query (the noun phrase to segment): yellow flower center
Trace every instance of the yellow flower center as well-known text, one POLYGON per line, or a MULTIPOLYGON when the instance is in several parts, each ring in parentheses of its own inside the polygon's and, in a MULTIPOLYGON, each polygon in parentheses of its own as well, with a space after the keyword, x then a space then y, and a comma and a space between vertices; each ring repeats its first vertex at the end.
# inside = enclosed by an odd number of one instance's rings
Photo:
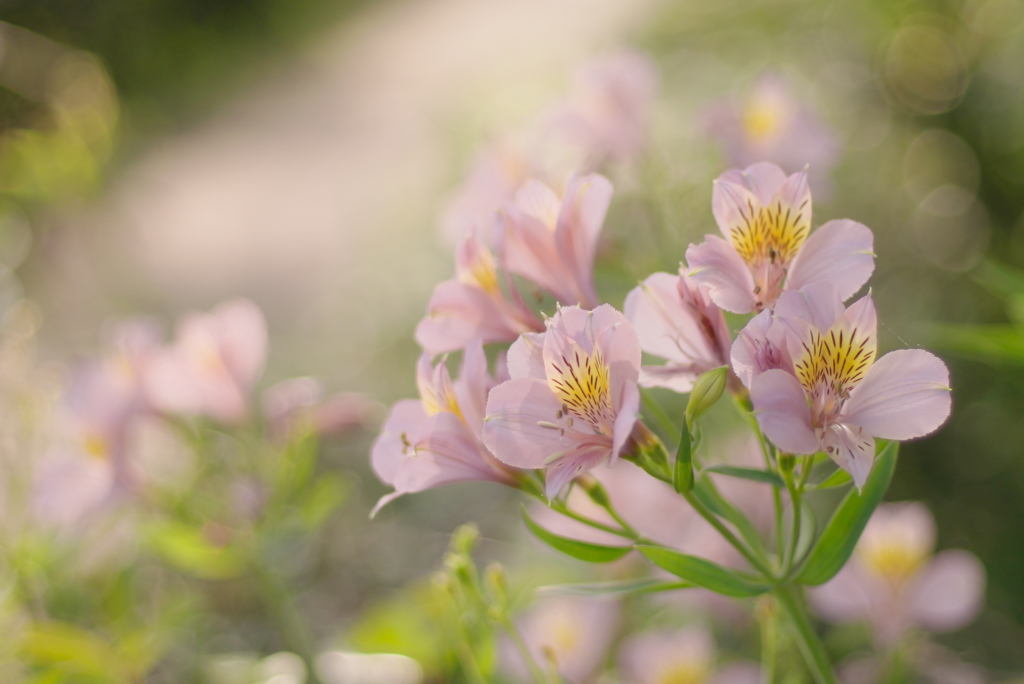
POLYGON ((459 273, 458 277, 461 282, 476 286, 488 293, 496 293, 500 291, 498 276, 494 259, 491 253, 487 249, 482 248, 474 250, 471 262, 468 269, 459 273))
POLYGON ((874 543, 863 545, 859 552, 860 558, 871 571, 883 578, 895 583, 901 583, 915 574, 924 564, 928 556, 927 551, 919 546, 902 543, 902 539, 893 538, 879 540, 874 543))
POLYGON ((731 227, 729 234, 730 242, 737 252, 752 269, 757 270, 767 266, 787 267, 806 240, 810 229, 810 214, 807 200, 798 207, 783 207, 782 202, 777 200, 769 206, 757 208, 748 200, 747 211, 741 211, 742 221, 731 227))
POLYGON ((867 331, 860 331, 856 328, 849 329, 844 319, 840 320, 825 335, 815 329, 802 345, 803 351, 794 362, 797 379, 811 397, 816 419, 834 414, 849 395, 850 390, 860 382, 873 362, 875 355, 875 346, 867 331))
POLYGON ((93 432, 89 432, 82 437, 82 446, 84 450, 88 455, 100 460, 105 460, 109 457, 110 453, 108 440, 103 436, 93 432))
POLYGON ((655 684, 701 684, 706 681, 708 674, 708 668, 702 663, 688 663, 674 663, 661 671, 655 680, 655 684))
POLYGON ((777 134, 782 124, 782 118, 777 108, 761 103, 751 103, 745 109, 743 116, 743 127, 749 138, 756 142, 762 141, 770 138, 777 134))
POLYGON ((562 356, 560 360, 551 363, 552 370, 548 372, 548 383, 552 391, 561 401, 568 411, 577 417, 588 422, 594 429, 607 435, 611 434, 613 426, 613 412, 610 393, 609 369, 599 348, 595 348, 593 354, 588 354, 577 347, 570 356, 562 356))

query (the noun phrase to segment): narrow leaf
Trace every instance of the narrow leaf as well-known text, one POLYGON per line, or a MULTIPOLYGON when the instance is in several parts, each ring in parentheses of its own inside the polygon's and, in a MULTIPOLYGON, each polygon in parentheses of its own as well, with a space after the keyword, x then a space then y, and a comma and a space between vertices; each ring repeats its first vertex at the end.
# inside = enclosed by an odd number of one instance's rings
POLYGON ((692 439, 687 421, 683 420, 681 427, 681 434, 676 456, 673 474, 673 485, 676 491, 680 493, 690 491, 694 483, 694 476, 692 464, 692 439))
POLYGON ((594 563, 605 563, 615 561, 629 553, 633 547, 629 546, 618 547, 601 545, 584 542, 553 534, 539 525, 530 518, 524 506, 522 512, 525 524, 536 537, 558 551, 576 559, 594 563))
POLYGON ((653 593, 691 588, 697 585, 687 582, 672 582, 661 580, 645 579, 641 580, 629 580, 544 586, 537 589, 539 595, 552 594, 582 596, 622 596, 653 593))
POLYGON ((810 585, 819 585, 834 577, 848 560, 868 521, 880 502, 888 487, 895 469, 898 447, 898 442, 889 442, 876 457, 874 466, 862 490, 851 489, 829 520, 822 535, 809 553, 807 560, 798 576, 798 582, 810 585))
POLYGON ((702 468, 702 473, 715 473, 762 483, 766 483, 781 489, 785 487, 785 484, 779 475, 773 472, 761 469, 749 468, 725 465, 714 465, 702 468))
POLYGON ((770 587, 748 581, 732 571, 705 559, 681 553, 671 549, 646 545, 637 545, 637 549, 654 564, 683 579, 723 595, 735 597, 747 597, 756 596, 766 592, 770 587))
POLYGON ((840 468, 835 470, 831 475, 819 483, 812 486, 811 488, 816 490, 833 488, 845 485, 852 482, 852 477, 848 472, 840 468))

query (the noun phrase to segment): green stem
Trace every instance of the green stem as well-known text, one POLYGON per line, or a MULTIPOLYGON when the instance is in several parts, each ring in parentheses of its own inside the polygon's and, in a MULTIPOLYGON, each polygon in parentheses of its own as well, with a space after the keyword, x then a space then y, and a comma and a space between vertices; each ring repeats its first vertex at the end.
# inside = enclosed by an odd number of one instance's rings
POLYGON ((277 576, 263 559, 257 557, 259 552, 253 554, 252 567, 260 585, 264 600, 275 621, 288 648, 302 659, 306 667, 308 684, 320 684, 315 665, 315 656, 312 638, 283 580, 277 576))
POLYGON ((774 684, 778 644, 776 612, 773 600, 764 597, 758 607, 758 614, 761 630, 762 676, 761 681, 765 684, 774 684))
POLYGON ((783 476, 792 504, 792 527, 789 542, 785 551, 782 564, 784 577, 788 575, 794 564, 802 526, 801 491, 794 482, 791 472, 784 472, 783 476))
MULTIPOLYGON (((756 436, 764 458, 766 469, 773 472, 778 472, 775 459, 770 446, 766 440, 754 415, 744 407, 742 403, 737 399, 734 404, 739 412, 750 425, 756 436)), ((776 540, 776 551, 781 569, 784 546, 784 531, 783 508, 781 493, 777 488, 772 487, 774 514, 774 525, 776 540)))
POLYGON ((682 494, 693 508, 710 524, 735 548, 745 557, 750 564, 758 570, 767 578, 773 580, 775 576, 767 564, 756 555, 720 520, 694 495, 692 491, 687 491, 682 494))
POLYGON ((779 585, 772 592, 787 615, 793 627, 793 632, 801 652, 817 683, 822 684, 838 684, 834 673, 828 656, 820 639, 811 624, 803 605, 802 599, 798 589, 789 585, 779 585))
POLYGON ((537 684, 548 684, 549 679, 534 659, 527 646, 511 619, 506 614, 502 620, 502 624, 508 632, 521 656, 526 663, 530 671, 532 677, 537 684))

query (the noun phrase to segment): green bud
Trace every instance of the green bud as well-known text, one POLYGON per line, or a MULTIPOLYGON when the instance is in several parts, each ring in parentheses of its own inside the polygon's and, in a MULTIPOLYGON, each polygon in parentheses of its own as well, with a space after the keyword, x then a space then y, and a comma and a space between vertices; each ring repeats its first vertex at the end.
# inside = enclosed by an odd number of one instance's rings
POLYGON ((698 417, 714 405, 722 395, 726 387, 729 370, 728 366, 721 366, 704 373, 697 379, 691 392, 685 415, 687 423, 691 428, 698 417))
POLYGON ((465 555, 469 555, 479 535, 479 531, 475 524, 470 523, 461 526, 453 533, 450 548, 453 552, 465 555))

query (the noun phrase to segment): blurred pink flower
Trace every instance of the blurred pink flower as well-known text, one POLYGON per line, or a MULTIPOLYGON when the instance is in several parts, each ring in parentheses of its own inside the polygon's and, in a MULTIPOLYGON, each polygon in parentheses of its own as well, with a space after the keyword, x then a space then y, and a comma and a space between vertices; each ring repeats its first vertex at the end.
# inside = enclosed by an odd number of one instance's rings
MULTIPOLYGON (((517 621, 518 630, 532 657, 542 668, 553 660, 560 676, 569 684, 580 684, 591 681, 593 676, 606 659, 618 626, 620 608, 618 603, 612 600, 556 596, 547 596, 538 600, 526 615, 517 621)), ((508 646, 502 650, 505 668, 513 675, 528 675, 526 667, 518 653, 508 646)))
POLYGON ((71 523, 113 499, 134 489, 139 478, 131 459, 133 428, 138 419, 151 411, 142 388, 142 376, 147 362, 159 343, 159 330, 153 322, 145 318, 120 322, 114 330, 107 355, 78 367, 67 388, 54 431, 62 437, 58 445, 45 455, 37 470, 33 488, 33 505, 40 518, 58 523, 71 523))
POLYGON ((472 233, 464 239, 456 251, 456 278, 439 284, 435 287, 429 303, 427 316, 417 325, 415 336, 418 343, 429 353, 438 354, 461 349, 477 338, 485 343, 511 342, 524 332, 543 330, 541 320, 526 306, 504 268, 499 270, 492 252, 472 233), (506 281, 507 297, 502 288, 502 280, 506 281))
POLYGON ((641 368, 640 385, 647 387, 666 387, 682 393, 689 392, 698 376, 709 370, 729 363, 731 339, 726 321, 721 311, 710 299, 705 289, 694 279, 682 274, 655 273, 627 295, 624 306, 624 313, 636 329, 643 352, 669 360, 666 364, 659 366, 645 366, 641 368))
POLYGON ((267 350, 267 334, 265 318, 259 308, 249 300, 237 299, 220 304, 209 313, 192 312, 179 319, 176 342, 154 355, 147 366, 145 376, 146 389, 154 406, 163 412, 188 415, 205 415, 226 423, 237 423, 248 417, 252 390, 263 371, 267 350))
POLYGON ((401 495, 425 490, 449 483, 478 480, 493 481, 515 486, 517 475, 491 455, 483 444, 481 432, 488 393, 496 384, 507 377, 507 372, 500 365, 493 378, 487 371, 487 361, 480 341, 475 341, 464 350, 460 376, 452 382, 445 359, 433 367, 429 353, 423 353, 418 364, 417 378, 421 399, 403 400, 394 404, 371 451, 371 464, 379 479, 395 488, 395 492, 381 498, 373 510, 373 515, 386 504, 401 495))
POLYGON ((554 107, 545 117, 550 135, 578 150, 578 168, 591 170, 606 161, 628 161, 639 154, 647 140, 652 104, 657 88, 657 78, 653 62, 646 54, 633 51, 624 51, 591 60, 580 69, 573 92, 565 102, 554 107))
POLYGON ((691 626, 677 630, 665 630, 642 633, 626 640, 620 648, 618 661, 624 677, 623 681, 632 684, 757 684, 760 680, 760 669, 752 663, 736 663, 716 669, 716 649, 711 633, 703 627, 691 626))
POLYGON ((285 437, 297 428, 321 435, 335 434, 371 425, 381 408, 379 403, 360 393, 341 393, 325 398, 321 385, 316 379, 308 377, 297 377, 280 382, 267 389, 262 396, 263 413, 269 424, 270 431, 274 437, 285 437))
POLYGON ((819 281, 831 282, 845 302, 866 282, 873 270, 873 237, 869 228, 850 220, 833 220, 811 233, 811 197, 805 170, 788 177, 779 167, 769 163, 759 163, 745 169, 727 171, 715 181, 713 195, 713 212, 724 238, 707 234, 704 244, 688 246, 686 256, 690 275, 707 287, 712 300, 725 311, 748 313, 771 307, 783 289, 794 290, 819 281))
POLYGON ((828 453, 840 467, 850 472, 858 487, 864 484, 875 457, 874 438, 903 440, 924 436, 936 430, 948 417, 951 405, 948 368, 937 358, 924 350, 897 350, 876 360, 876 315, 873 300, 867 295, 846 309, 832 286, 821 282, 796 292, 786 292, 779 298, 769 329, 764 333, 764 319, 754 318, 752 333, 738 336, 733 352, 734 367, 742 380, 749 380, 751 399, 762 430, 781 451, 798 454, 828 453), (760 373, 752 366, 771 366, 778 365, 760 373))
POLYGON ((509 271, 532 281, 548 291, 563 305, 579 305, 589 309, 595 307, 599 302, 594 283, 593 269, 598 239, 612 194, 611 182, 597 173, 571 179, 561 200, 549 187, 538 181, 531 181, 518 190, 514 203, 505 208, 503 229, 500 235, 500 243, 506 267, 509 271))
POLYGON ((510 380, 494 388, 488 399, 483 434, 486 445, 499 460, 519 468, 546 468, 546 494, 551 499, 573 478, 606 460, 614 463, 632 431, 638 415, 640 397, 637 385, 641 353, 636 333, 623 315, 607 304, 590 311, 575 307, 563 307, 549 320, 546 333, 524 335, 509 349, 510 380))
POLYGON ((983 604, 985 577, 984 567, 973 554, 962 550, 946 550, 932 557, 935 541, 935 525, 931 514, 923 504, 913 503, 881 505, 867 525, 850 561, 836 577, 822 587, 810 590, 810 598, 815 609, 825 620, 838 623, 865 621, 871 623, 876 640, 882 645, 890 645, 909 629, 915 627, 935 632, 952 631, 965 626, 977 616, 983 604))
POLYGON ((826 173, 837 160, 840 148, 837 138, 806 105, 795 97, 788 83, 780 74, 764 73, 756 81, 743 102, 719 102, 710 107, 705 115, 704 128, 722 145, 728 165, 744 167, 759 161, 767 161, 789 170, 799 169, 809 165, 816 172, 826 173))

